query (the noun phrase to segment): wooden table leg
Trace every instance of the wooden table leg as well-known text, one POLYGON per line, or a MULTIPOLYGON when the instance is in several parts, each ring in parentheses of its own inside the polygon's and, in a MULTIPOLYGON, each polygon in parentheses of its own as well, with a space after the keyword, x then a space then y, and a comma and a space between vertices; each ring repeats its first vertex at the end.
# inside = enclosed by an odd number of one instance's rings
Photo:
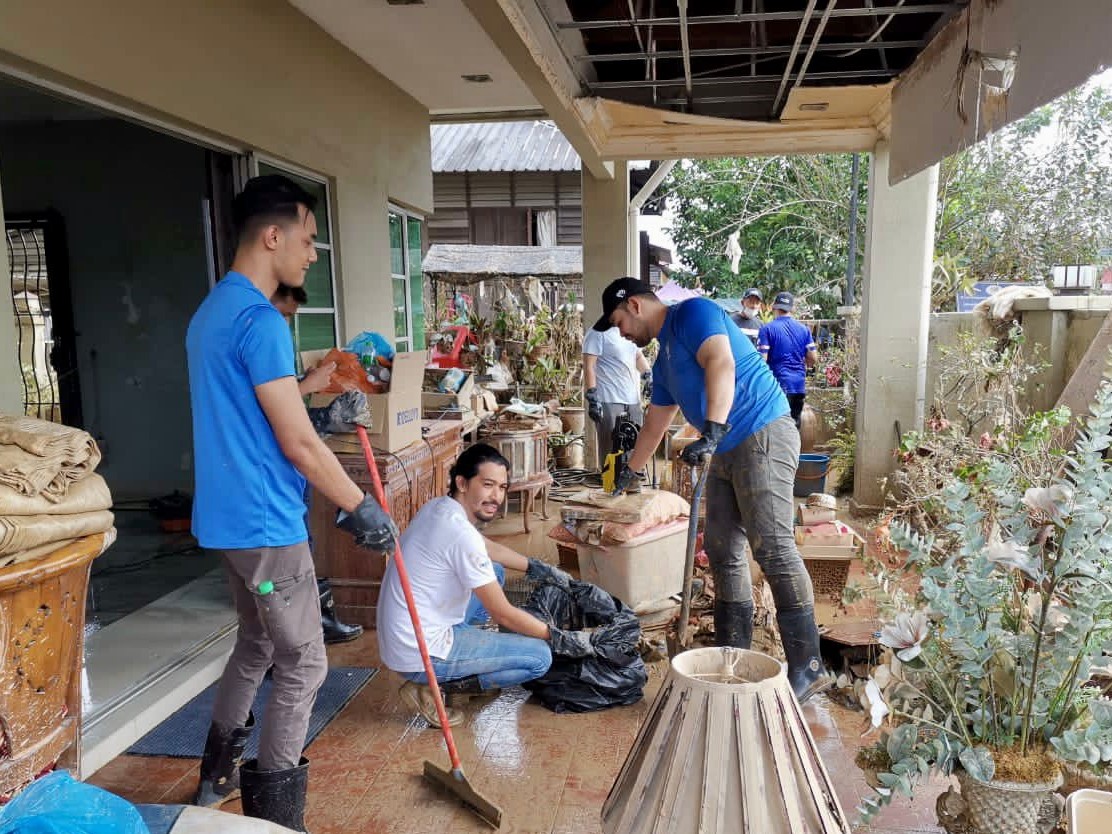
POLYGON ((524 524, 524 529, 526 533, 530 533, 530 520, 535 494, 533 489, 526 489, 523 493, 521 499, 524 524))

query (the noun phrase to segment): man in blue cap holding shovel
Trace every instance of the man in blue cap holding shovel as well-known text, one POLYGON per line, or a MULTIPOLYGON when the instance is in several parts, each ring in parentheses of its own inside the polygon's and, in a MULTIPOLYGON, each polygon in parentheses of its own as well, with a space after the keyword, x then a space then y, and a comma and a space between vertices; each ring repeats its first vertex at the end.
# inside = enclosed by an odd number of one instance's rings
POLYGON ((715 632, 718 645, 750 648, 753 623, 753 592, 745 545, 746 538, 772 589, 791 685, 800 702, 830 686, 831 680, 822 667, 812 585, 794 540, 792 491, 801 442, 782 389, 755 348, 719 306, 709 299, 694 298, 669 307, 660 302, 649 284, 628 276, 613 281, 602 294, 603 314, 593 327, 598 331, 618 326, 622 336, 645 348, 655 337, 661 346, 654 366, 652 399, 636 445, 616 482, 620 492, 635 485, 678 410, 703 433, 681 455, 689 465, 708 465, 705 546, 715 580, 715 632))

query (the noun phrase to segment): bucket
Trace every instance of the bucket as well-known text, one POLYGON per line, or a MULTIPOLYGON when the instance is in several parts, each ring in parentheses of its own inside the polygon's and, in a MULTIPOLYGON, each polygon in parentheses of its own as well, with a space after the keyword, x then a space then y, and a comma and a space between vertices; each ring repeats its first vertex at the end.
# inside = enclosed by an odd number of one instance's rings
POLYGON ((794 484, 793 495, 797 497, 806 497, 813 493, 820 493, 825 492, 825 480, 827 473, 830 459, 828 455, 822 454, 801 454, 794 484))

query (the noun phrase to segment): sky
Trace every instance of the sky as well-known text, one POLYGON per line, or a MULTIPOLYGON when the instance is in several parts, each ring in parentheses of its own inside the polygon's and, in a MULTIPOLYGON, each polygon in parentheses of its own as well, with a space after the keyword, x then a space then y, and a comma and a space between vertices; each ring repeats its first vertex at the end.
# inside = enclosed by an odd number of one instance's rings
MULTIPOLYGON (((638 231, 648 231, 651 243, 671 250, 673 255, 673 264, 681 265, 674 243, 668 233, 667 228, 672 222, 674 215, 670 208, 666 208, 661 215, 641 215, 638 219, 638 231)), ((1092 76, 1088 83, 1112 89, 1112 66, 1092 76)), ((635 161, 630 163, 630 167, 636 168, 649 166, 649 161, 635 161)))

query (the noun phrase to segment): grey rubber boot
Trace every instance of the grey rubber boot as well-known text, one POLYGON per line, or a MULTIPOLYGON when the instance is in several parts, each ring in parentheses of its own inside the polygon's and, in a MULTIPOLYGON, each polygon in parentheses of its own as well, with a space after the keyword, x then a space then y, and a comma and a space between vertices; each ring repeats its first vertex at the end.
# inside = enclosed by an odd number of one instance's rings
POLYGON ((714 606, 715 642, 717 646, 729 646, 744 649, 750 649, 752 639, 754 606, 752 602, 731 602, 716 600, 714 606))
POLYGON ((245 727, 223 731, 214 724, 210 726, 201 763, 199 785, 193 800, 194 806, 215 807, 240 795, 239 767, 244 749, 256 722, 250 712, 245 727))
POLYGON ((257 760, 244 761, 240 771, 243 811, 245 816, 267 820, 298 832, 305 832, 304 814, 308 787, 308 760, 303 756, 296 767, 277 771, 259 771, 257 760))
POLYGON ((787 662, 787 676, 792 689, 800 703, 833 685, 835 679, 824 670, 820 649, 820 640, 812 606, 777 614, 777 619, 787 662))

